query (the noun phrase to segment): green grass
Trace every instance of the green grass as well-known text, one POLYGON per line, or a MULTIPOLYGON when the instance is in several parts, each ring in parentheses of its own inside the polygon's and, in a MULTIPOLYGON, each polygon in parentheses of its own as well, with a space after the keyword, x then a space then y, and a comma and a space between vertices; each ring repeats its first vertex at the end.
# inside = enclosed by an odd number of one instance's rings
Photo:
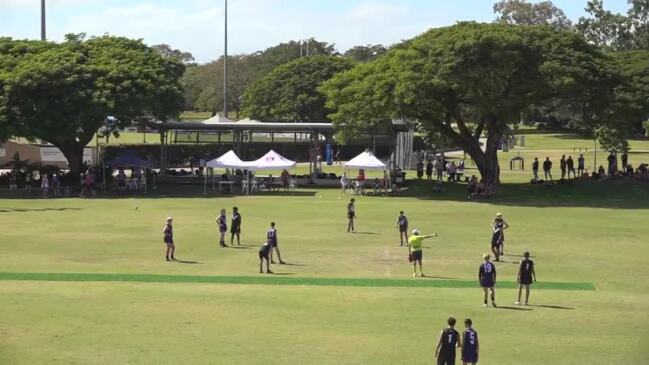
MULTIPOLYGON (((504 185, 496 198, 484 201, 465 201, 463 184, 446 184, 444 193, 434 194, 429 183, 413 183, 401 198, 356 196, 359 234, 345 234, 345 204, 349 196, 340 197, 337 189, 301 189, 293 195, 265 194, 250 196, 221 195, 211 190, 203 197, 199 187, 165 187, 138 197, 48 200, 10 197, 4 192, 0 194, 0 263, 0 364, 120 364, 124 363, 191 364, 431 364, 433 347, 447 317, 472 318, 480 335, 482 364, 613 364, 644 363, 649 356, 649 306, 648 257, 649 184, 623 180, 600 183, 588 181, 550 187, 519 183, 529 179, 528 172, 503 172, 504 185), (483 252, 489 251, 490 222, 496 212, 503 212, 509 224, 504 262, 498 263, 497 299, 501 309, 481 308, 481 291, 474 282, 483 252), (411 268, 394 226, 399 210, 405 210, 413 227, 440 235, 424 243, 424 268, 429 278, 411 278, 411 268), (219 249, 214 220, 218 209, 239 206, 243 216, 243 246, 235 249, 219 249), (271 219, 277 222, 283 258, 292 265, 272 267, 276 275, 259 275, 257 251, 271 219), (530 307, 514 307, 517 262, 523 250, 530 250, 536 263, 539 282, 533 289, 530 307), (173 215, 178 258, 188 263, 165 263, 161 233, 164 218, 173 215)), ((512 153, 500 156, 505 162, 512 153)))

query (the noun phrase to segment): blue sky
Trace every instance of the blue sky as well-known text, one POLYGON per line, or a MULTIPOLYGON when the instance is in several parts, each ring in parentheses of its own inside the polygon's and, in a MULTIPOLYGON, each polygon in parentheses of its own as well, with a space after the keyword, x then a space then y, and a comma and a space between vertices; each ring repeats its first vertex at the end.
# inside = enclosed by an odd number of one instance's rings
MULTIPOLYGON (((229 49, 231 54, 261 50, 281 42, 313 37, 335 43, 338 50, 343 51, 357 44, 391 44, 416 35, 432 27, 449 25, 461 20, 491 21, 494 17, 492 6, 495 0, 249 0, 229 0, 229 49)), ((90 35, 114 34, 143 39, 148 44, 166 43, 192 53, 200 63, 217 58, 223 52, 223 0, 169 0, 147 1, 123 0, 48 0, 48 39, 60 41, 64 34, 85 32, 90 35)), ((0 0, 0 36, 35 39, 40 37, 40 0, 0 0)), ((585 0, 554 0, 555 4, 564 10, 574 21, 584 14, 585 0)), ((617 12, 626 12, 627 0, 605 0, 605 7, 617 12)))

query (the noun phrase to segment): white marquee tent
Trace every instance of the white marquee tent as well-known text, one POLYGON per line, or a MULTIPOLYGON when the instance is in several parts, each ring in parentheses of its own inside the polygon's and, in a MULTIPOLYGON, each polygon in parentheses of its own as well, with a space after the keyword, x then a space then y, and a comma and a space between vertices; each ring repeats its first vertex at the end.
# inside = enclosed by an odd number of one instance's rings
POLYGON ((223 155, 206 163, 206 167, 211 168, 227 168, 242 169, 247 168, 249 163, 241 160, 232 149, 223 155))
POLYGON ((366 151, 360 154, 343 165, 347 168, 372 169, 385 169, 387 166, 371 153, 366 151))
POLYGON ((254 161, 248 162, 248 166, 246 168, 252 171, 263 170, 268 170, 289 169, 295 167, 296 162, 288 159, 282 156, 273 150, 270 151, 260 158, 254 161))
POLYGON ((233 121, 223 116, 217 114, 217 115, 214 116, 208 119, 201 122, 202 124, 206 124, 211 125, 222 123, 233 123, 233 121))

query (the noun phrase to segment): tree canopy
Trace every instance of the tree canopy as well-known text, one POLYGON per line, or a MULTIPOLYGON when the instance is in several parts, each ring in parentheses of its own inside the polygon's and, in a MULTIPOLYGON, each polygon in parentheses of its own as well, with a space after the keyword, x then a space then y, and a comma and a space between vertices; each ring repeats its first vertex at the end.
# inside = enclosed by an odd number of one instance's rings
POLYGON ((138 40, 108 36, 87 38, 82 34, 66 36, 66 42, 58 43, 0 38, 0 130, 9 130, 13 135, 44 140, 59 148, 68 160, 72 175, 80 173, 83 150, 110 115, 123 126, 142 118, 154 118, 162 120, 177 117, 183 109, 182 88, 179 81, 185 68, 181 63, 164 57, 138 40))
POLYGON ((585 17, 581 17, 576 27, 584 36, 588 41, 600 47, 614 51, 623 51, 639 49, 649 50, 649 1, 645 0, 628 0, 630 7, 626 15, 612 12, 605 9, 603 0, 593 0, 588 2, 585 10, 589 15, 585 17))
POLYGON ((524 0, 501 0, 494 4, 493 9, 497 16, 496 22, 508 24, 523 25, 549 25, 559 29, 567 30, 572 28, 572 23, 561 9, 557 7, 550 1, 542 1, 534 4, 524 0))
POLYGON ((611 70, 609 59, 597 48, 589 44, 579 35, 545 26, 514 26, 503 24, 460 23, 455 26, 431 30, 392 49, 374 62, 359 65, 325 83, 322 89, 329 98, 327 106, 335 112, 329 115, 339 129, 347 136, 359 133, 369 127, 389 124, 392 118, 403 117, 418 121, 424 129, 440 133, 465 150, 475 162, 482 176, 488 184, 498 183, 500 171, 497 158, 497 149, 502 136, 520 118, 521 112, 532 105, 559 101, 579 112, 585 123, 600 123, 601 107, 610 101, 619 82, 616 73, 611 70), (483 149, 479 139, 484 133, 487 138, 483 149))
POLYGON ((243 110, 244 114, 253 118, 269 120, 312 122, 329 122, 327 115, 331 112, 325 107, 326 97, 317 89, 325 82, 338 73, 349 69, 353 66, 353 62, 347 59, 334 56, 312 56, 299 59, 278 67, 265 77, 251 85, 243 95, 243 110))

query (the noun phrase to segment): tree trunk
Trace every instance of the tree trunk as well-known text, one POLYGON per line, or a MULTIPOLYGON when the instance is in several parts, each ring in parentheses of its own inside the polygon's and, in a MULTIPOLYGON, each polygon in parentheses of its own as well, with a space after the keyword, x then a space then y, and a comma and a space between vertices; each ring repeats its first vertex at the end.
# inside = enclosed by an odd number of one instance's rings
POLYGON ((485 184, 494 192, 500 181, 499 178, 500 170, 497 152, 498 146, 498 142, 501 136, 497 133, 489 133, 484 152, 480 147, 479 141, 464 146, 466 153, 472 158, 476 165, 485 184))
POLYGON ((68 182, 68 184, 77 186, 80 182, 80 176, 81 170, 83 166, 83 159, 84 145, 77 143, 64 144, 66 145, 57 146, 61 151, 66 158, 68 162, 69 168, 69 173, 70 179, 68 182))

